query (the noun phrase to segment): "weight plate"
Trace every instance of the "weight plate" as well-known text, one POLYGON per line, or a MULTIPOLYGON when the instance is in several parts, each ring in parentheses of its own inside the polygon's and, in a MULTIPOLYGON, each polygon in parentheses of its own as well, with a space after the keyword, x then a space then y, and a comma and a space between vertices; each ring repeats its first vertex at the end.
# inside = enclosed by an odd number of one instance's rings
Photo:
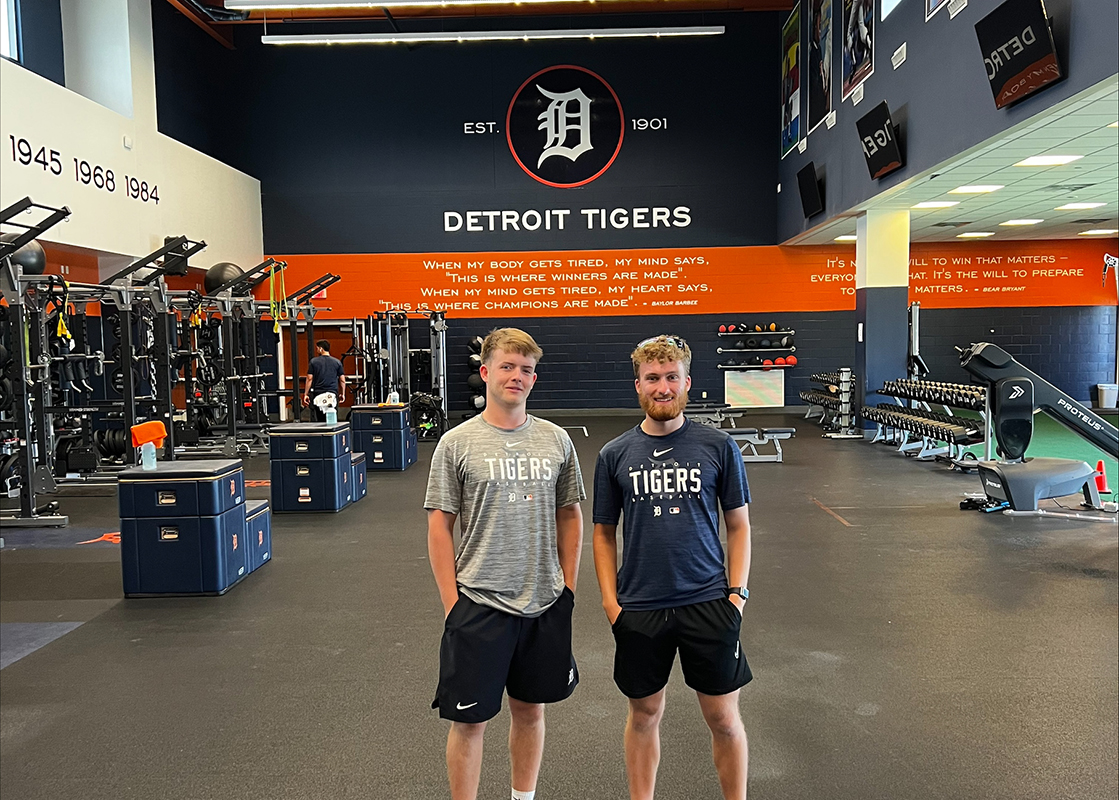
POLYGON ((124 380, 123 369, 118 366, 112 373, 110 379, 110 386, 119 394, 123 394, 124 388, 124 380))
POLYGON ((8 411, 13 407, 14 399, 11 381, 6 377, 0 379, 0 411, 8 411))

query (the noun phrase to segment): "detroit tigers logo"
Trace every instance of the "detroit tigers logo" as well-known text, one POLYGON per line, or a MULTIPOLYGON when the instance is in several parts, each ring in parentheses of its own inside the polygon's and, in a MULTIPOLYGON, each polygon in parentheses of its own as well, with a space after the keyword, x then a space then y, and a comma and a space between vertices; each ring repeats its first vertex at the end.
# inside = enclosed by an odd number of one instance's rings
POLYGON ((546 68, 529 77, 514 94, 507 111, 506 134, 511 153, 520 167, 534 179, 549 186, 568 188, 584 185, 601 176, 610 166, 620 151, 624 132, 624 119, 620 101, 612 88, 598 75, 582 67, 565 65, 546 68))

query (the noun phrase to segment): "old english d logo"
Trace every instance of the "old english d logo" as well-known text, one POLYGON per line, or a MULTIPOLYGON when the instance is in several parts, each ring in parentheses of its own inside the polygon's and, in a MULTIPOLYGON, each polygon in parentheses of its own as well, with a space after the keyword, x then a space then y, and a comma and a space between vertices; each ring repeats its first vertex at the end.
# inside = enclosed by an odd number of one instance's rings
POLYGON ((544 69, 528 78, 514 94, 507 112, 506 133, 511 153, 521 168, 536 180, 550 186, 570 188, 587 184, 600 176, 610 167, 620 150, 624 133, 624 116, 619 99, 611 87, 598 75, 582 67, 563 65, 544 69))

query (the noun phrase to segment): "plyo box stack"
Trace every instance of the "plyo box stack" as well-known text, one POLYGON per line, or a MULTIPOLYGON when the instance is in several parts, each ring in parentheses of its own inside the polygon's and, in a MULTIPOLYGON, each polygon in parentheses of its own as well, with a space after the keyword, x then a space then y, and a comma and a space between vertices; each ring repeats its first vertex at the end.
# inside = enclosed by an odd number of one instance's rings
POLYGON ((366 405, 352 406, 349 420, 354 431, 355 441, 354 448, 365 453, 367 470, 405 470, 418 460, 417 436, 411 427, 409 407, 402 405, 366 405))
POLYGON ((275 513, 338 512, 353 501, 354 471, 350 425, 346 423, 293 423, 274 427, 269 431, 272 507, 275 513))
POLYGON ((118 497, 121 522, 121 555, 125 597, 168 595, 220 595, 270 558, 271 548, 267 501, 252 504, 253 528, 247 522, 242 460, 223 460, 158 462, 153 470, 130 468, 118 476, 118 497))

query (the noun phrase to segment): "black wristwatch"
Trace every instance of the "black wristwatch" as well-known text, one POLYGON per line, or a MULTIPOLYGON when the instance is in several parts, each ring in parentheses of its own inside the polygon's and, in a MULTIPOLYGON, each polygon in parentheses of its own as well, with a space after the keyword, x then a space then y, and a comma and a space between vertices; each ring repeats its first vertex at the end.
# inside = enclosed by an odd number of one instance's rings
POLYGON ((745 587, 737 586, 728 588, 728 596, 738 594, 744 601, 748 601, 749 597, 749 590, 745 587))

